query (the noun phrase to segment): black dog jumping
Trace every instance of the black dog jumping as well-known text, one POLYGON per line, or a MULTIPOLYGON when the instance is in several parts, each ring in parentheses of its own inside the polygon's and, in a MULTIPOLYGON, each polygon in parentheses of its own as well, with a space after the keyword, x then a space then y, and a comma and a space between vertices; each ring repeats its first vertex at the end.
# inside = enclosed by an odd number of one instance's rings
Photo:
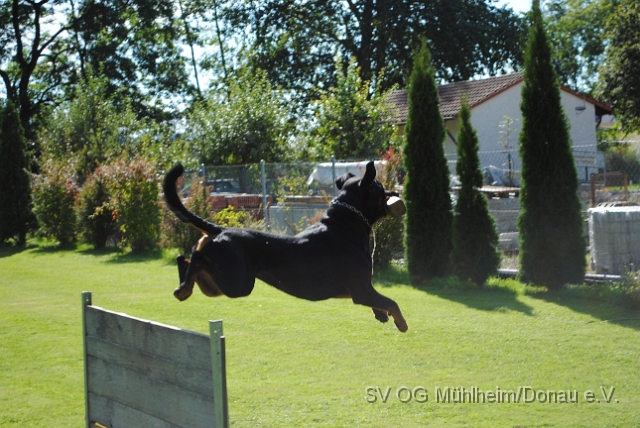
POLYGON ((376 319, 386 323, 390 314, 400 332, 409 329, 396 302, 378 293, 372 286, 372 263, 369 239, 371 225, 387 214, 404 215, 404 205, 394 192, 386 192, 380 182, 375 180, 376 172, 373 162, 368 162, 364 177, 356 177, 348 172, 335 181, 340 192, 320 220, 295 236, 280 236, 260 231, 223 227, 203 220, 185 208, 176 192, 176 181, 185 169, 179 164, 167 173, 163 184, 164 198, 168 206, 178 218, 203 232, 204 236, 199 240, 190 260, 179 255, 178 262, 181 285, 173 293, 181 301, 191 296, 195 281, 206 296, 242 297, 251 294, 257 278, 291 295, 313 301, 349 296, 354 303, 372 307, 376 319))

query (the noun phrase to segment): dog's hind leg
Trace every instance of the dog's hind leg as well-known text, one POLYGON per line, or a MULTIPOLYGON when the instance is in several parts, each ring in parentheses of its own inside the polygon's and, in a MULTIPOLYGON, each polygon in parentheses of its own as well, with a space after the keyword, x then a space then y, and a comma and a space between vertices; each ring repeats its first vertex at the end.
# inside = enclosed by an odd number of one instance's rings
POLYGON ((185 255, 180 254, 176 259, 178 267, 179 279, 179 283, 182 284, 185 280, 186 273, 189 265, 189 261, 183 256, 185 255))
POLYGON ((179 255, 176 260, 177 260, 180 285, 174 291, 174 295, 178 300, 183 301, 187 299, 192 294, 193 290, 193 280, 194 282, 193 274, 189 275, 189 271, 191 266, 191 262, 182 255, 179 255), (187 281, 187 277, 191 279, 191 281, 187 281))
POLYGON ((223 294, 219 288, 214 277, 204 266, 211 264, 199 251, 194 252, 190 261, 181 256, 178 257, 179 272, 181 283, 179 287, 174 290, 174 296, 181 301, 183 301, 190 297, 193 292, 194 283, 198 285, 204 295, 211 297, 219 296, 223 294))
POLYGON ((352 299, 354 303, 371 307, 377 319, 383 322, 384 316, 380 313, 383 312, 393 317, 396 327, 402 332, 406 332, 408 328, 407 324, 396 302, 382 295, 375 290, 370 283, 366 288, 359 290, 351 290, 352 299))
POLYGON ((174 290, 174 295, 178 300, 183 301, 190 297, 193 291, 194 284, 202 268, 203 263, 201 255, 197 252, 192 255, 192 257, 190 261, 186 259, 182 256, 178 256, 177 260, 178 264, 179 274, 181 282, 180 286, 174 290))

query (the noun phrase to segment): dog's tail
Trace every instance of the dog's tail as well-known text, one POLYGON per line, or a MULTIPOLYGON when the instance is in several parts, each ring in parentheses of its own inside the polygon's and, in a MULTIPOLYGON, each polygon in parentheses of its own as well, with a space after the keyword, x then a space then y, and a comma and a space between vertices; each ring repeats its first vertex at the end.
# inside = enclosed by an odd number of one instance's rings
POLYGON ((180 221, 184 222, 201 231, 206 235, 213 237, 221 233, 222 228, 201 218, 187 210, 183 204, 176 190, 176 185, 177 179, 184 173, 184 167, 180 164, 178 164, 166 174, 163 184, 163 197, 168 207, 176 216, 180 221))

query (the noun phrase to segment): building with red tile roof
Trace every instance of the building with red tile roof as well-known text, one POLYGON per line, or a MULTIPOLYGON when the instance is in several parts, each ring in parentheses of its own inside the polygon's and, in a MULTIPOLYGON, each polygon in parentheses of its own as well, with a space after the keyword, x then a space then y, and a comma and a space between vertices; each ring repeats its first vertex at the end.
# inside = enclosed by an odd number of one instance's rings
MULTIPOLYGON (((480 155, 483 166, 493 165, 501 169, 508 161, 512 168, 519 169, 520 165, 517 146, 521 123, 520 101, 523 82, 523 73, 515 73, 506 75, 476 80, 456 82, 439 86, 440 110, 445 122, 447 137, 445 141, 445 152, 450 164, 450 171, 455 172, 456 148, 456 140, 459 128, 458 114, 462 97, 466 96, 471 107, 471 121, 478 134, 480 146, 480 155), (512 121, 510 136, 505 135, 505 119, 512 121)), ((585 181, 602 166, 602 160, 597 153, 596 127, 603 116, 611 113, 611 109, 607 105, 567 87, 561 86, 561 96, 562 104, 570 125, 570 133, 574 149, 574 155, 581 180, 585 181)), ((407 120, 408 112, 407 90, 400 90, 389 94, 388 103, 392 109, 394 120, 402 132, 407 120)))

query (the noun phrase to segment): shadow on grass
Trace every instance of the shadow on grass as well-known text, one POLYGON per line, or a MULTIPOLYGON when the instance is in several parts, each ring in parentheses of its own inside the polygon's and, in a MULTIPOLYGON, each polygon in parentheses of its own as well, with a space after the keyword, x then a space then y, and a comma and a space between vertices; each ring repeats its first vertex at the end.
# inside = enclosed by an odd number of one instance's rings
MULTIPOLYGON (((156 249, 152 250, 147 250, 142 252, 122 251, 113 251, 113 256, 106 260, 107 263, 121 264, 132 263, 141 263, 163 259, 163 251, 160 249, 156 249)), ((103 253, 99 255, 110 254, 108 253, 103 253)), ((93 250, 99 252, 102 250, 93 250)))
POLYGON ((162 260, 169 264, 175 263, 175 256, 170 251, 159 249, 148 250, 140 252, 134 252, 115 246, 108 246, 97 249, 90 245, 85 243, 75 243, 62 246, 54 241, 41 240, 30 244, 25 248, 19 248, 7 246, 0 246, 0 257, 6 257, 27 249, 31 250, 34 255, 42 254, 65 253, 74 253, 87 256, 102 258, 104 263, 122 264, 127 263, 142 263, 152 261, 162 260))
POLYGON ((83 248, 78 251, 79 254, 93 256, 103 256, 115 254, 123 253, 122 249, 114 246, 106 246, 108 247, 99 248, 89 247, 83 248))
POLYGON ((23 246, 15 246, 10 244, 2 243, 0 246, 0 258, 9 257, 27 250, 35 248, 37 246, 30 244, 23 246))
POLYGON ((488 311, 514 310, 529 315, 533 315, 532 307, 520 301, 517 296, 524 295, 566 307, 576 312, 590 315, 595 318, 594 322, 607 322, 640 331, 640 297, 636 296, 635 300, 619 288, 611 284, 568 286, 556 291, 549 291, 545 288, 526 285, 512 279, 508 280, 490 279, 484 288, 479 289, 472 285, 452 278, 435 279, 422 286, 411 285, 410 277, 405 267, 393 266, 387 270, 376 272, 374 280, 379 286, 388 287, 399 284, 404 284, 433 295, 463 304, 471 308, 488 311))
POLYGON ((454 278, 436 279, 430 281, 424 285, 411 285, 410 277, 406 269, 398 266, 392 266, 391 268, 377 272, 374 277, 374 283, 386 287, 401 284, 405 284, 423 292, 456 302, 477 310, 501 312, 507 310, 520 312, 529 316, 533 316, 533 308, 517 299, 519 294, 515 288, 504 286, 492 286, 478 289, 473 283, 461 281, 454 278))
POLYGON ((569 287, 565 287, 560 290, 554 291, 545 291, 526 293, 530 296, 544 301, 566 307, 576 312, 590 315, 600 321, 590 321, 593 322, 605 322, 622 326, 636 330, 640 330, 640 310, 632 308, 629 302, 624 300, 624 297, 611 291, 608 284, 592 285, 585 285, 569 287))
POLYGON ((56 242, 40 242, 40 243, 29 246, 33 249, 32 253, 36 255, 39 254, 48 254, 62 252, 72 252, 76 250, 76 244, 72 243, 63 245, 61 245, 56 242))

